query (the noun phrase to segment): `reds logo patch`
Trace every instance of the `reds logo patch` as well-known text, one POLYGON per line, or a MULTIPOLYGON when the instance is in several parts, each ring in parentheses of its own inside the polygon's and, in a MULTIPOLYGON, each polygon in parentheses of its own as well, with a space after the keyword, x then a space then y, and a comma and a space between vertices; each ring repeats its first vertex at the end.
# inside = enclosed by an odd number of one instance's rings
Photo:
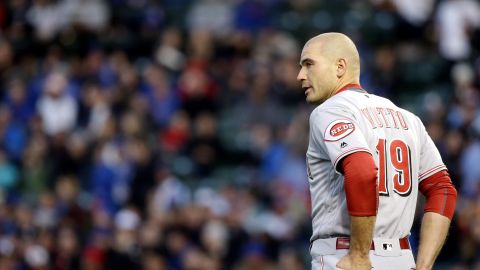
POLYGON ((344 138, 350 134, 355 130, 355 126, 354 125, 351 121, 347 120, 336 120, 331 123, 330 123, 326 129, 324 137, 325 141, 337 141, 343 138, 344 138))

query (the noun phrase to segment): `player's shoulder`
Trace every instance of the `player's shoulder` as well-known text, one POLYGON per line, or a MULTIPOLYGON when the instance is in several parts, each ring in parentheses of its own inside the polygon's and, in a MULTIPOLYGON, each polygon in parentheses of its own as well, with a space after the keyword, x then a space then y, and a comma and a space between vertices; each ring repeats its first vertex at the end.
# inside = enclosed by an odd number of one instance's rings
POLYGON ((312 112, 312 114, 323 114, 327 113, 327 114, 331 113, 335 113, 347 110, 349 108, 346 102, 346 99, 337 97, 339 95, 335 95, 316 107, 312 112))
POLYGON ((351 115, 355 113, 364 103, 368 101, 367 96, 365 92, 351 91, 343 91, 343 92, 336 94, 328 99, 320 105, 315 109, 316 113, 321 113, 323 112, 339 114, 346 114, 351 115))
POLYGON ((355 107, 355 104, 359 104, 359 107, 368 106, 379 107, 391 109, 395 111, 400 113, 403 118, 409 123, 410 123, 417 128, 423 127, 423 124, 419 116, 407 109, 402 106, 398 105, 393 101, 386 97, 380 96, 375 94, 367 93, 359 94, 361 93, 350 91, 352 92, 342 96, 345 99, 353 100, 350 107, 355 107), (366 103, 362 103, 362 98, 365 98, 366 103))
POLYGON ((352 97, 349 92, 353 92, 351 91, 347 91, 340 93, 333 96, 328 99, 323 103, 316 108, 321 111, 325 111, 335 109, 345 109, 349 110, 352 106, 352 104, 358 99, 352 98, 352 97))
POLYGON ((401 112, 403 116, 409 119, 418 123, 420 123, 422 122, 418 115, 417 115, 413 112, 400 105, 395 104, 394 102, 387 98, 378 96, 378 98, 382 99, 384 103, 388 102, 396 109, 394 110, 401 112))
POLYGON ((338 95, 330 98, 326 101, 315 108, 310 115, 310 121, 318 121, 323 122, 328 121, 332 118, 342 117, 349 118, 353 117, 353 112, 351 106, 349 106, 345 99, 337 97, 338 95))
POLYGON ((394 103, 393 101, 385 97, 375 95, 371 95, 373 96, 382 104, 384 104, 388 107, 392 107, 395 111, 400 112, 403 118, 408 122, 412 124, 416 127, 422 127, 423 125, 422 121, 418 115, 407 109, 394 103))

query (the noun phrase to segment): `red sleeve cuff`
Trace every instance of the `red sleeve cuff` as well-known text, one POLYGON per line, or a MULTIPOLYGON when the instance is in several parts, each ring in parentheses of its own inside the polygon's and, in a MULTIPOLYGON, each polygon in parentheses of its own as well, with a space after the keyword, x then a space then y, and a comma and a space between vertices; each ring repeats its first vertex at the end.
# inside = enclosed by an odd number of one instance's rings
POLYGON ((353 216, 374 216, 377 214, 378 206, 377 170, 375 163, 371 154, 366 152, 356 152, 344 157, 341 161, 341 167, 344 177, 344 185, 346 196, 348 212, 353 216))
POLYGON ((448 173, 445 169, 432 175, 420 182, 419 186, 419 190, 424 194, 426 198, 426 202, 424 212, 434 212, 443 215, 451 220, 454 214, 456 202, 457 195, 457 191, 452 183, 448 173))

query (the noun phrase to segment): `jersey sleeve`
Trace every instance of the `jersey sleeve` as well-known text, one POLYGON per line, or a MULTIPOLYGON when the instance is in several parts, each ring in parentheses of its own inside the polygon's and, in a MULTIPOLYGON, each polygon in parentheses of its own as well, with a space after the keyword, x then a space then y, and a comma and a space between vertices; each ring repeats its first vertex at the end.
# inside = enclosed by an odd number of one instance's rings
POLYGON ((337 165, 342 158, 352 153, 362 151, 371 153, 364 135, 360 129, 359 125, 351 113, 346 109, 338 108, 318 109, 318 108, 312 112, 310 119, 311 137, 325 152, 337 172, 339 172, 337 165))
POLYGON ((420 147, 421 145, 420 153, 420 159, 418 180, 420 182, 430 176, 440 171, 447 169, 443 162, 440 154, 432 139, 428 134, 424 126, 419 119, 417 120, 420 121, 420 147))

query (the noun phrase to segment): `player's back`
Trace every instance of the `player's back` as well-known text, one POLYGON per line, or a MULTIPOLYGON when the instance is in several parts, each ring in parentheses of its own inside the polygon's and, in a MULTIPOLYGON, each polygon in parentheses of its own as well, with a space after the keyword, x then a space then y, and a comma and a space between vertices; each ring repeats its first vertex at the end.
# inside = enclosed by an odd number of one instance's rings
MULTIPOLYGON (((438 152, 426 132, 421 120, 413 114, 395 105, 388 99, 361 91, 350 90, 341 92, 330 99, 321 106, 328 110, 340 109, 349 111, 354 125, 358 127, 363 134, 370 152, 373 156, 378 167, 379 206, 375 230, 375 237, 384 238, 400 238, 408 235, 413 222, 418 194, 418 187, 419 181, 436 172, 445 168, 438 152)), ((325 134, 327 141, 329 136, 334 136, 336 131, 331 129, 329 134, 325 134)), ((342 132, 341 128, 338 132, 342 132)))

